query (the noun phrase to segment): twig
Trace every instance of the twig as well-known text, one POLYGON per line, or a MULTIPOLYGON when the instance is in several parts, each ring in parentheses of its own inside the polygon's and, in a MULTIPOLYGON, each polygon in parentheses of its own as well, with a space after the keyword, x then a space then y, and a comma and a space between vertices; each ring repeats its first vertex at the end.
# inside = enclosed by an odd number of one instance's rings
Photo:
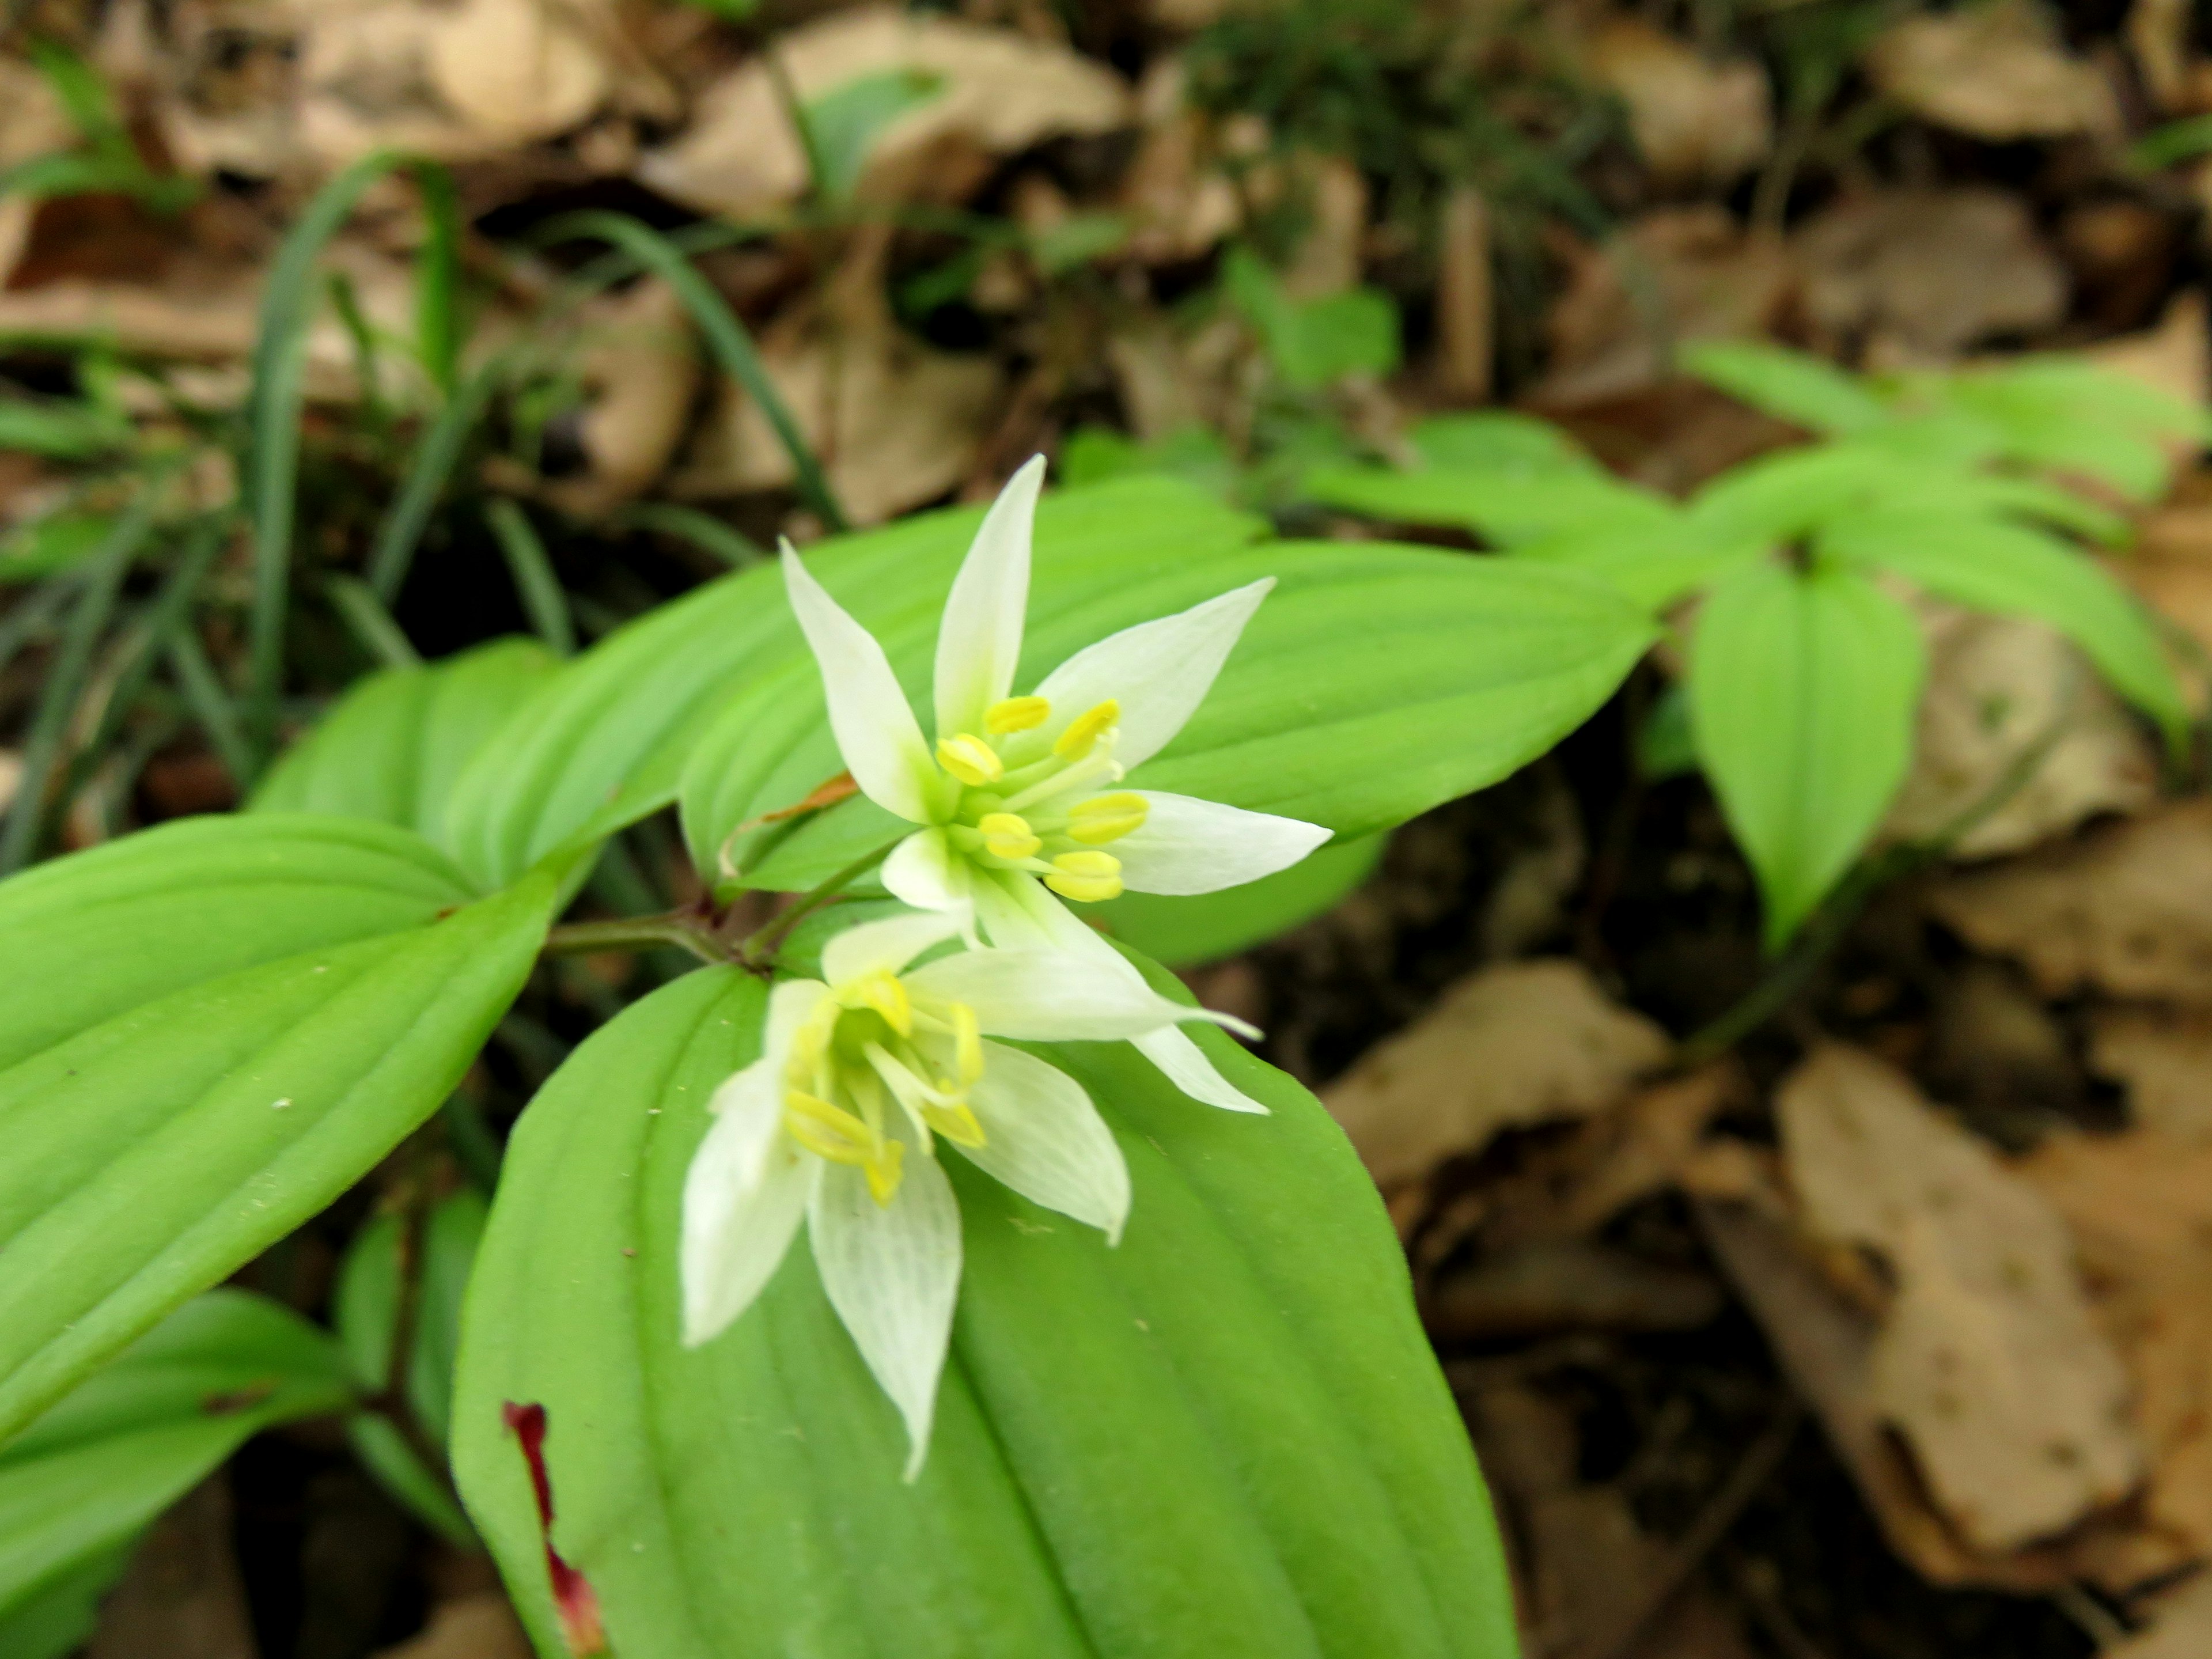
POLYGON ((542 953, 556 957, 629 951, 637 952, 672 946, 686 950, 704 962, 726 964, 738 959, 708 928, 689 915, 676 913, 665 915, 563 924, 550 930, 542 953))
POLYGON ((851 862, 803 896, 795 903, 735 945, 735 955, 738 960, 757 969, 769 961, 799 922, 836 897, 846 887, 886 857, 905 837, 902 836, 851 862))

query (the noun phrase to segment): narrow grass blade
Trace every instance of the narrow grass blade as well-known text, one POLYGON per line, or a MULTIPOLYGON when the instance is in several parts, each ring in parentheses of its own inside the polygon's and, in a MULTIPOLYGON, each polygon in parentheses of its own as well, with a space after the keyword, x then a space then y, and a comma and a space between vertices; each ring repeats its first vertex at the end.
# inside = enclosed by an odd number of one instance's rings
POLYGON ((688 307, 720 364, 758 405, 793 460, 799 495, 833 533, 848 529, 848 521, 820 465, 765 369, 744 326, 714 288, 693 267, 678 246, 635 217, 606 210, 587 210, 558 217, 543 229, 538 240, 548 243, 573 240, 596 240, 620 247, 670 284, 688 307))
POLYGON ((189 628, 179 630, 169 644, 169 660, 186 701, 213 748, 230 774, 241 799, 246 793, 253 773, 251 756, 238 714, 197 633, 189 628))
POLYGON ((92 565, 89 580, 71 611, 54 665, 50 670, 24 748, 18 789, 0 840, 0 876, 21 868, 33 855, 46 814, 49 786, 60 757, 70 720, 83 688, 97 644, 112 611, 125 572, 152 529, 155 504, 164 478, 149 482, 129 512, 120 519, 92 565))
POLYGON ((459 353, 464 330, 461 289, 461 253, 463 230, 458 198, 451 175, 444 167, 425 162, 414 168, 426 220, 426 238, 417 261, 417 349, 430 380, 448 399, 458 391, 459 353))
POLYGON ((499 364, 488 364, 459 388, 421 435, 406 477, 380 527, 369 560, 368 584, 380 603, 392 605, 404 585, 422 535, 474 426, 487 405, 501 370, 499 364))
POLYGON ((542 542, 523 510, 513 500, 502 497, 489 502, 485 515, 501 548, 525 611, 535 632, 560 656, 572 656, 576 650, 576 636, 565 596, 542 542))
POLYGON ((767 561, 771 555, 754 540, 704 511, 672 503, 644 503, 633 507, 623 515, 623 520, 638 527, 681 538, 700 548, 736 571, 767 561))
POLYGON ((351 576, 336 575, 327 579, 326 591, 341 617, 357 640, 383 666, 401 668, 419 667, 422 660, 401 629, 367 583, 351 576))
POLYGON ((264 762, 273 746, 284 649, 308 321, 316 293, 314 261, 371 184, 402 161, 397 153, 379 150, 356 162, 323 185, 285 240, 270 270, 254 354, 245 474, 254 535, 256 579, 251 629, 251 679, 246 709, 245 733, 255 763, 264 762))

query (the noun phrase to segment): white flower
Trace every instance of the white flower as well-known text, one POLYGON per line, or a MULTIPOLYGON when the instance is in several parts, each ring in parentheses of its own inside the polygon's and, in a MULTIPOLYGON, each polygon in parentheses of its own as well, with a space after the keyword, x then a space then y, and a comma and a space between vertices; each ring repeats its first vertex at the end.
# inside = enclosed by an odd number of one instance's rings
MULTIPOLYGON (((1016 474, 988 515, 953 584, 940 623, 934 672, 935 744, 927 743, 878 641, 833 600, 787 544, 782 563, 792 605, 822 672, 832 730, 855 783, 875 803, 919 827, 885 859, 881 878, 892 894, 917 908, 955 914, 999 945, 1077 951, 1099 970, 1141 985, 1141 976, 1108 943, 1061 906, 1112 899, 1124 890, 1188 896, 1242 884, 1293 865, 1329 837, 1324 828, 1175 793, 1120 787, 1127 775, 1163 750, 1194 714, 1273 580, 1260 580, 1177 614, 1128 628, 1077 653, 1025 696, 1012 695, 1029 592, 1032 520, 1045 469, 1040 456, 1016 474)), ((1170 1025, 1137 1039, 1139 1048, 1189 1095, 1231 1110, 1265 1110, 1225 1080, 1188 1036, 1170 1025)))
POLYGON ((1051 1065, 987 1037, 1035 1041, 1111 1040, 1140 1036, 1188 1019, 1233 1021, 1171 1001, 1123 975, 1100 975, 1062 952, 978 951, 908 964, 959 931, 957 917, 911 914, 853 927, 832 938, 823 953, 823 980, 787 980, 771 993, 761 1056, 720 1086, 709 1107, 716 1118, 691 1162, 684 1189, 682 1257, 685 1343, 695 1346, 720 1333, 750 1307, 782 1261, 803 1218, 825 1291, 872 1371, 901 1412, 911 1438, 910 1480, 921 1468, 962 1267, 960 1223, 951 1186, 935 1161, 941 1141, 1028 1200, 1102 1230, 1116 1243, 1130 1205, 1130 1181, 1119 1146, 1081 1087, 1051 1065))

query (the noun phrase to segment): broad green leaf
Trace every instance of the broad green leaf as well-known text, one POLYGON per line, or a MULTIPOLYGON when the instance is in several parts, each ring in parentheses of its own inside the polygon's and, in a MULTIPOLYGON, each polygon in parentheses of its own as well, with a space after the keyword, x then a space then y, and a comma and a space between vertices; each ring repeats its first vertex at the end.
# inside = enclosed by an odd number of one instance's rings
POLYGON ((129 1566, 136 1540, 85 1559, 54 1577, 46 1585, 9 1610, 0 1612, 0 1650, 13 1659, 69 1659, 94 1632, 103 1599, 129 1566))
POLYGON ((1304 477, 1302 494, 1312 501, 1389 522, 1460 527, 1506 550, 1543 538, 1568 532, 1607 533, 1662 531, 1678 520, 1678 510, 1666 499, 1599 471, 1565 469, 1479 471, 1429 470, 1399 472, 1382 468, 1323 468, 1304 477))
POLYGON ((1677 356, 1687 373, 1747 404, 1814 433, 1844 435, 1881 425, 1892 417, 1888 405, 1859 380, 1820 358, 1763 343, 1743 341, 1712 341, 1686 344, 1677 356))
POLYGON ((273 817, 189 821, 53 863, 0 885, 0 949, 15 981, 0 1014, 0 1128, 11 1150, 0 1172, 0 1436, 18 1428, 100 1360, 319 1210, 437 1108, 522 984, 543 939, 556 889, 550 870, 474 905, 457 872, 416 836, 360 821, 273 817))
POLYGON ((1237 496, 1243 471, 1218 434, 1203 425, 1190 425, 1143 444, 1117 432, 1097 426, 1080 427, 1064 441, 1056 460, 1060 479, 1070 488, 1078 488, 1134 476, 1161 474, 1179 478, 1217 498, 1228 501, 1237 496))
POLYGON ((100 1569, 120 1567, 119 1555, 139 1532, 251 1436, 277 1423, 346 1409, 353 1396, 334 1344, 323 1332, 272 1301, 242 1291, 222 1289, 190 1301, 78 1387, 0 1451, 0 1621, 100 1569))
POLYGON ((1999 369, 1962 372, 1944 380, 1937 395, 1942 403, 1989 423, 2009 458, 2039 466, 2088 475, 2139 501, 2150 501, 2164 488, 2172 468, 2170 451, 2195 453, 2208 437, 2205 411, 2142 381, 2079 360, 2034 357, 1999 369))
MULTIPOLYGON (((1325 825, 1346 839, 1367 836, 1504 777, 1571 732, 1610 696, 1650 640, 1650 625, 1635 609, 1595 580, 1522 562, 1384 544, 1276 542, 1218 547, 1206 556, 1130 570, 1120 557, 1039 562, 1017 687, 1030 687, 1076 650, 1121 628, 1183 608, 1262 576, 1277 580, 1195 718, 1167 750, 1131 774, 1131 786, 1187 793, 1325 825)), ((823 718, 820 684, 811 657, 760 683, 698 742, 684 777, 683 817, 696 859, 710 872, 738 827, 799 802, 843 767, 823 718)), ((809 887, 899 828, 877 808, 853 800, 799 829, 749 833, 732 852, 757 884, 809 887)), ((953 564, 945 558, 925 600, 877 630, 911 698, 924 708, 942 595, 953 564)), ((824 551, 813 568, 840 600, 864 614, 870 607, 866 567, 824 551)))
POLYGON ((1313 391, 1354 373, 1385 374, 1396 366, 1401 354, 1400 320, 1395 303, 1381 290, 1362 288, 1304 301, 1291 298, 1266 264, 1247 249, 1233 246, 1223 261, 1223 281, 1230 298, 1251 325, 1270 362, 1288 385, 1313 391))
POLYGON ((387 670, 356 684, 316 727, 280 758, 254 792, 248 811, 316 813, 369 819, 410 829, 434 844, 444 844, 444 812, 455 781, 490 736, 559 666, 556 658, 535 640, 507 639, 491 642, 427 667, 387 670))
MULTIPOLYGON (((562 666, 499 730, 455 787, 447 825, 459 861, 489 885, 503 884, 563 844, 604 834, 669 803, 699 734, 761 678, 790 665, 805 652, 772 567, 731 577, 657 610, 562 666)), ((1242 546, 1262 532, 1261 524, 1173 481, 1145 477, 1049 497, 1038 512, 1036 593, 1124 585, 1242 546)), ((981 507, 932 514, 828 544, 810 556, 848 575, 845 599, 869 625, 933 614, 983 514, 981 507)))
POLYGON ((1704 532, 1682 518, 1674 518, 1653 526, 1570 530, 1524 543, 1511 549, 1512 557, 1570 568, 1605 582, 1640 608, 1656 613, 1711 583, 1729 569, 1763 553, 1765 544, 1756 539, 1732 539, 1704 532))
POLYGON ((1975 608, 2045 621, 2072 639, 2126 699, 2158 720, 2172 744, 2185 743, 2190 712, 2153 622, 2136 601, 2095 562, 2049 536, 2015 524, 1966 517, 1902 513, 1869 513, 1829 526, 1819 543, 1824 553, 1848 562, 1884 568, 1901 574, 1929 592, 1975 608))
POLYGON ((1413 1314, 1401 1256, 1376 1197, 1342 1135, 1310 1094, 1209 1033, 1214 1057, 1273 1115, 1244 1119, 1197 1108, 1119 1044, 1042 1050, 1081 1080, 1111 1121, 1131 1164, 1137 1200, 1121 1245, 1025 1204, 953 1159, 964 1221, 966 1273, 928 1461, 915 1485, 902 1484, 902 1431, 823 1296, 803 1239, 756 1308, 714 1342, 688 1352, 677 1344, 678 1194, 715 1085, 757 1053, 763 988, 734 971, 705 969, 653 994, 589 1040, 533 1103, 517 1131, 466 1311, 454 1455, 464 1491, 543 1654, 564 1653, 528 1462, 502 1420, 508 1405, 543 1409, 555 1548, 586 1581, 622 1659, 733 1659, 775 1651, 830 1659, 1217 1659, 1226 1653, 1280 1659, 1509 1659, 1515 1638, 1498 1542, 1464 1433, 1413 1314))
POLYGON ((1407 436, 1427 469, 1480 472, 1593 472, 1600 470, 1597 463, 1564 430, 1535 416, 1509 410, 1487 410, 1432 416, 1416 424, 1407 436))
POLYGON ((1365 882, 1380 863, 1389 838, 1378 835, 1325 845, 1291 867, 1239 887, 1194 896, 1169 896, 1131 892, 1086 911, 1087 919, 1128 946, 1171 968, 1218 960, 1269 940, 1333 908, 1365 882))
POLYGON ((1843 873, 1877 827, 1911 761, 1916 708, 1926 666, 1921 634, 1910 612, 1856 570, 1822 565, 1803 574, 1771 560, 1735 570, 1711 590, 1697 623, 1688 678, 1692 721, 1699 757, 1761 887, 1769 945, 1786 940, 1843 873))

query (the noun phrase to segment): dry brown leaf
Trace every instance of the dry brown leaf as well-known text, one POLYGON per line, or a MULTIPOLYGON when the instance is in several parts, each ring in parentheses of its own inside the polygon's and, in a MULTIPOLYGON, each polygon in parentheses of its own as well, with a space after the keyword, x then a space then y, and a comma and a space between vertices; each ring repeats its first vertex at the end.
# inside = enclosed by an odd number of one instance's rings
POLYGON ((1935 1112, 1903 1075, 1863 1052, 1832 1045, 1817 1050, 1782 1086, 1776 1103, 1790 1176, 1812 1235, 1836 1246, 1872 1250, 1886 1261, 1898 1288, 1869 1363, 1872 1406, 1908 1443, 1936 1501, 1974 1547, 2001 1553, 2058 1534, 2129 1492, 2143 1474, 2142 1451, 2127 1417, 2127 1376, 2090 1315, 2066 1228, 2049 1202, 1978 1140, 1935 1112))
POLYGON ((2212 1015, 2143 1006, 2106 1006, 2092 1012, 2090 1061, 2097 1074, 2124 1085, 2132 1121, 2142 1129, 2189 1142, 2212 1146, 2212 1015))
POLYGON ((1317 299, 1357 287, 1363 275, 1363 246, 1370 197, 1365 176, 1353 162, 1341 157, 1305 154, 1296 158, 1291 167, 1295 193, 1307 216, 1307 226, 1280 277, 1285 292, 1297 300, 1317 299))
POLYGON ((432 82, 447 104, 477 133, 502 146, 525 143, 556 135, 582 123, 599 106, 610 88, 611 71, 592 40, 576 26, 565 9, 539 0, 466 0, 439 21, 428 41, 427 64, 432 82))
POLYGON ((1885 836, 1906 841, 1938 838, 1996 795, 2012 768, 2042 744, 2050 745, 2032 775, 1951 845, 1953 856, 1970 859, 2020 851, 2104 813, 2140 811, 2156 798, 2157 758, 2148 739, 2073 645, 2046 624, 1927 601, 1919 607, 1931 659, 1926 690, 1920 704, 1912 768, 1884 823, 1885 836))
POLYGON ((2116 1137, 2057 1137, 2021 1165, 2021 1171, 2063 1214, 2077 1243, 2100 1321, 2124 1357, 2134 1382, 2134 1419, 2152 1455, 2152 1477, 2140 1509, 2140 1533, 2128 1553, 2132 1580, 2212 1556, 2212 1146, 2185 1143, 2153 1131, 2138 1131, 2116 1137))
POLYGON ((1675 1184, 1698 1153, 1707 1129, 1715 1116, 1737 1099, 1746 1087, 1741 1072, 1732 1062, 1722 1061, 1639 1091, 1615 1111, 1592 1121, 1583 1133, 1590 1144, 1582 1150, 1583 1167, 1560 1209, 1559 1223, 1568 1232, 1592 1232, 1627 1206, 1675 1184))
POLYGON ((1658 184, 1668 189, 1726 185, 1761 162, 1771 143, 1771 100, 1765 70, 1757 62, 1741 59, 1716 64, 1678 39, 1638 18, 1616 15, 1601 25, 1588 51, 1595 81, 1617 94, 1626 104, 1637 147, 1658 184))
POLYGON ((2155 327, 2103 343, 2085 352, 2083 356, 2109 370, 2129 376, 2178 398, 2203 408, 2212 388, 2212 334, 2208 333, 2207 302, 2203 290, 2189 289, 2173 297, 2155 327))
POLYGON ((1979 950, 2021 961, 2043 991, 2057 996, 2092 986, 2118 996, 2167 1000, 2191 1006, 2212 1006, 2212 799, 2176 803, 2002 866, 1953 876, 1931 889, 1928 902, 1936 915, 1979 950))
POLYGON ((1625 395, 1656 384, 1670 373, 1669 343, 1714 338, 1759 337, 1777 325, 1796 285, 1796 270, 1788 252, 1774 240, 1741 230, 1723 208, 1702 205, 1647 214, 1607 246, 1583 248, 1573 258, 1565 290, 1546 321, 1551 366, 1531 399, 1551 407, 1570 407, 1625 395), (1652 314, 1655 295, 1662 314, 1652 314))
POLYGON ((583 518, 599 516, 646 491, 665 471, 688 428, 702 370, 687 307, 671 287, 652 277, 619 295, 604 297, 578 316, 574 329, 585 345, 576 369, 589 402, 581 419, 580 443, 592 465, 586 474, 550 484, 545 495, 567 512, 583 518))
POLYGON ((410 1642, 381 1651, 374 1659, 532 1659, 532 1645, 504 1595, 488 1591, 446 1602, 434 1608, 427 1630, 410 1642))
POLYGON ((1890 97, 1936 124, 1993 142, 2118 132, 2119 117, 2112 87, 2097 66, 2066 53, 2044 9, 2029 0, 1996 0, 1991 3, 1911 17, 1884 32, 1866 54, 1866 66, 1875 84, 1890 97))
POLYGON ((122 1580, 104 1601, 94 1634, 84 1650, 83 1659, 253 1659, 258 1650, 231 1539, 231 1504, 222 1478, 217 1475, 194 1489, 168 1511, 139 1545, 122 1580))
POLYGON ((2101 1659, 2201 1659, 2212 1651, 2212 1571, 2201 1574, 2160 1601, 2150 1626, 2117 1645, 2104 1650, 2101 1659))
POLYGON ((2191 0, 2134 0, 2129 9, 2124 33, 2145 85, 2157 107, 2168 114, 2180 112, 2187 98, 2191 81, 2189 37, 2192 9, 2191 0))
MULTIPOLYGON (((69 147, 76 138, 74 128, 46 78, 32 67, 15 58, 0 58, 0 171, 9 170, 27 161, 69 147)), ((14 270, 27 246, 38 202, 19 191, 0 197, 0 287, 14 270)))
POLYGON ((2027 208, 2017 195, 1990 189, 1878 191, 1846 198, 1813 217, 1792 240, 1805 274, 1805 312, 1824 349, 1839 349, 1869 335, 1869 356, 1900 362, 1949 359, 1990 335, 2043 329, 2062 319, 2069 295, 2066 271, 2038 236, 2027 208))
POLYGON ((1587 1238, 1561 1238, 1529 1243, 1486 1255, 1473 1267, 1443 1277, 1423 1304, 1423 1322, 1439 1340, 1466 1341, 1549 1334, 1572 1330, 1680 1331, 1700 1328, 1719 1316, 1726 1304, 1713 1279, 1702 1272, 1661 1264, 1587 1238))
MULTIPOLYGON (((1052 137, 1107 132, 1129 124, 1133 112, 1128 88, 1109 71, 1065 47, 935 15, 871 5, 828 16, 779 35, 774 47, 797 98, 807 102, 866 77, 911 70, 939 78, 936 94, 891 123, 873 141, 858 191, 870 200, 957 200, 981 182, 993 157, 1012 155, 1052 137)), ((756 58, 704 93, 689 132, 639 161, 640 179, 696 210, 740 217, 760 215, 799 198, 807 183, 806 158, 766 64, 756 58)))
POLYGON ((1386 1188, 1422 1179, 1446 1158, 1476 1152, 1504 1128, 1593 1115, 1617 1102, 1638 1074, 1661 1065, 1670 1048, 1664 1032, 1645 1018, 1610 1003, 1582 965, 1553 959, 1489 968, 1456 983, 1421 1020, 1371 1049, 1323 1096, 1379 1185, 1386 1188))

